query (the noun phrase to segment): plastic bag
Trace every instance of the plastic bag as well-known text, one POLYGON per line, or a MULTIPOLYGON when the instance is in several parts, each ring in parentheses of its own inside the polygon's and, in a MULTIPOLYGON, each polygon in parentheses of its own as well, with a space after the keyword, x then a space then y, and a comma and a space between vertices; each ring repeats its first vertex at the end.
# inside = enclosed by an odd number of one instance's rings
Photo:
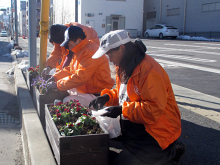
POLYGON ((120 116, 119 116, 116 118, 105 117, 101 116, 101 115, 107 112, 104 107, 104 109, 96 111, 92 110, 91 113, 92 111, 92 116, 96 118, 98 121, 100 125, 101 126, 109 133, 110 139, 113 138, 115 138, 121 135, 120 116))

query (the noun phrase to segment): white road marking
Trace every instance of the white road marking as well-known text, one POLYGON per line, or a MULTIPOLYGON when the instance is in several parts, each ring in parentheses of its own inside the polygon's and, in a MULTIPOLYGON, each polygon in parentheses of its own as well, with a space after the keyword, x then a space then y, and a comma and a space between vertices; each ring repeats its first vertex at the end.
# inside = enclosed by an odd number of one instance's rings
POLYGON ((177 55, 173 55, 161 54, 147 53, 149 55, 160 57, 173 58, 177 59, 181 59, 193 61, 206 62, 216 62, 216 60, 203 59, 199 58, 185 57, 177 55))
POLYGON ((158 59, 154 59, 158 62, 164 64, 179 66, 183 67, 188 68, 199 70, 208 72, 220 74, 220 70, 216 69, 209 68, 197 66, 188 64, 181 63, 169 61, 158 59))
POLYGON ((216 44, 208 43, 192 43, 195 44, 200 44, 205 45, 203 44, 208 45, 215 45, 220 46, 220 44, 216 44))
POLYGON ((191 50, 181 49, 167 48, 161 47, 157 47, 147 46, 147 48, 160 49, 162 49, 172 51, 181 51, 185 52, 183 51, 188 52, 199 53, 213 55, 220 55, 220 53, 212 52, 198 51, 190 49, 191 50))
MULTIPOLYGON (((174 44, 163 44, 165 45, 178 46, 191 47, 201 48, 208 49, 220 49, 220 47, 212 47, 202 46, 192 45, 188 45, 174 44)), ((219 46, 220 46, 220 45, 219 44, 219 46)))

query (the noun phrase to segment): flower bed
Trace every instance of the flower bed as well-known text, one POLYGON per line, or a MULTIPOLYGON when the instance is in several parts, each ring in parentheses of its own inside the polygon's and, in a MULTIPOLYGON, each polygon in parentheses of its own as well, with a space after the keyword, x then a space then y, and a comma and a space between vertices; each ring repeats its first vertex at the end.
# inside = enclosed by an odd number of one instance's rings
POLYGON ((41 78, 42 77, 37 76, 33 81, 33 82, 32 86, 34 87, 33 90, 33 100, 35 105, 37 109, 38 114, 40 118, 41 123, 44 129, 45 129, 45 104, 53 103, 55 99, 63 100, 65 97, 69 95, 70 94, 66 91, 61 91, 63 92, 56 90, 52 90, 48 92, 46 86, 46 81, 41 78))
POLYGON ((31 95, 32 97, 33 95, 33 87, 31 86, 32 80, 36 78, 39 74, 39 66, 39 65, 35 67, 37 68, 30 67, 30 68, 26 70, 26 82, 31 95))
POLYGON ((95 118, 93 118, 89 115, 88 110, 81 105, 78 101, 74 100, 69 102, 63 103, 59 103, 56 105, 51 104, 45 105, 45 113, 46 129, 46 133, 58 164, 66 165, 79 164, 94 164, 99 165, 108 164, 109 137, 109 135, 106 130, 102 129, 97 122, 95 118))

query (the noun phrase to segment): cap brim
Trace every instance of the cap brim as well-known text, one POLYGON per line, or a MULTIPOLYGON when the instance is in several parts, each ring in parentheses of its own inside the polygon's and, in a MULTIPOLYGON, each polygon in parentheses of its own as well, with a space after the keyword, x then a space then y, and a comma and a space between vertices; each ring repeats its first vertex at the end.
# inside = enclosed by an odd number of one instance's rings
POLYGON ((108 50, 104 50, 99 48, 96 52, 92 57, 94 59, 100 58, 102 56, 107 52, 108 52, 108 50))
POLYGON ((60 46, 62 47, 66 46, 69 42, 69 40, 65 40, 63 43, 62 42, 60 46))

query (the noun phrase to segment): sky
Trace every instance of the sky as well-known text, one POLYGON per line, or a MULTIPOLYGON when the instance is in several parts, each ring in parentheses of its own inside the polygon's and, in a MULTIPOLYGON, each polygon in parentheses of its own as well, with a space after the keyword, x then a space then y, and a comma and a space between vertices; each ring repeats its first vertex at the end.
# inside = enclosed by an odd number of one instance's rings
MULTIPOLYGON (((4 8, 11 7, 11 0, 0 0, 0 10, 2 8, 6 9, 4 8)), ((17 0, 17 8, 18 6, 17 10, 21 9, 20 8, 20 0, 17 0)), ((2 11, 0 11, 0 14, 2 14, 2 11)), ((28 1, 26 0, 21 0, 24 1, 28 1)))

